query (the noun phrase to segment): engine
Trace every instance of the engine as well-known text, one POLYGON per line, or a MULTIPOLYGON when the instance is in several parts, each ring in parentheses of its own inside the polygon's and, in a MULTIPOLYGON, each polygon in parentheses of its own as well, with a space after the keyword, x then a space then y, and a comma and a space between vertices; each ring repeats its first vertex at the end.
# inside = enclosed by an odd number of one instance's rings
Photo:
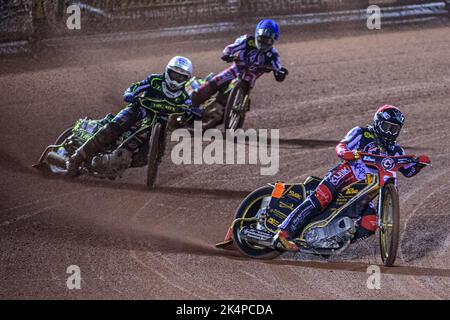
POLYGON ((107 154, 102 154, 97 156, 92 159, 91 166, 94 171, 100 174, 109 175, 115 175, 119 174, 128 168, 129 168, 132 162, 132 154, 129 150, 125 149, 118 149, 111 153, 107 154))
POLYGON ((342 243, 346 242, 351 239, 356 231, 355 223, 351 218, 347 217, 342 218, 333 222, 327 226, 322 228, 314 228, 306 232, 304 237, 306 241, 311 247, 319 249, 339 249, 342 245, 342 243))

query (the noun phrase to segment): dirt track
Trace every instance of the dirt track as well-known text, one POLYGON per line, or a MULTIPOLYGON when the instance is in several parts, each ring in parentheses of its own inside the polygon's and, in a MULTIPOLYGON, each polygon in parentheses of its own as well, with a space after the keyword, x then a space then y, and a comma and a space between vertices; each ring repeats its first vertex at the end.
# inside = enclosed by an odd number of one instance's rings
POLYGON ((290 81, 280 86, 269 75, 259 82, 254 92, 253 108, 246 124, 247 128, 281 128, 281 165, 278 177, 262 177, 257 166, 174 166, 168 157, 161 167, 157 190, 151 194, 144 189, 143 170, 129 171, 124 178, 116 182, 81 179, 74 182, 46 179, 30 168, 43 149, 66 127, 79 117, 86 115, 98 118, 121 107, 121 92, 133 81, 161 68, 173 55, 183 53, 192 58, 200 75, 225 67, 219 60, 220 50, 232 37, 197 42, 194 47, 190 41, 168 43, 160 54, 157 44, 141 40, 117 44, 74 44, 46 49, 34 59, 2 58, 0 66, 0 131, 0 298, 55 298, 220 299, 409 298, 450 298, 450 217, 448 212, 450 187, 450 135, 448 131, 450 96, 450 29, 441 25, 358 34, 304 38, 293 34, 286 36, 278 47, 291 73, 290 81), (401 179, 402 230, 400 254, 395 268, 383 269, 381 290, 367 290, 367 266, 380 263, 376 239, 370 239, 353 246, 344 255, 329 262, 307 256, 286 256, 270 262, 255 261, 243 258, 235 251, 222 251, 214 248, 214 244, 222 239, 240 201, 253 189, 278 179, 293 181, 303 180, 309 175, 323 175, 337 160, 334 154, 334 141, 340 138, 351 128, 368 122, 377 106, 384 103, 400 104, 407 116, 407 125, 400 140, 410 153, 430 155, 434 166, 412 180, 401 179), (82 273, 82 291, 69 291, 66 287, 66 270, 69 265, 79 265, 82 273))

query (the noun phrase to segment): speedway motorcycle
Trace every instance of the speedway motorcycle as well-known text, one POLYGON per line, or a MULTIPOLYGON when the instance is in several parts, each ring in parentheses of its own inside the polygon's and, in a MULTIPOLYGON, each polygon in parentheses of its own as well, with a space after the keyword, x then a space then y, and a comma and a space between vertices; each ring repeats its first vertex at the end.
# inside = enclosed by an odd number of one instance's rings
MULTIPOLYGON (((121 135, 109 148, 94 156, 90 162, 84 162, 79 173, 97 178, 114 180, 121 177, 127 169, 132 168, 147 167, 147 186, 149 190, 153 190, 157 177, 158 167, 161 162, 165 149, 166 132, 173 128, 184 126, 185 115, 194 114, 192 110, 186 109, 184 113, 168 114, 152 109, 152 101, 142 97, 137 97, 133 103, 137 103, 152 112, 152 116, 144 119, 140 123, 121 135), (133 153, 124 146, 137 147, 133 153)), ((42 154, 38 162, 32 167, 53 175, 64 175, 67 171, 67 161, 74 154, 76 150, 114 118, 113 114, 108 114, 105 118, 98 120, 88 118, 80 119, 71 127, 65 130, 56 140, 54 144, 47 147, 42 154)))
MULTIPOLYGON (((406 166, 419 163, 414 155, 394 156, 384 156, 368 153, 359 153, 360 160, 367 166, 376 170, 378 174, 368 174, 365 180, 359 181, 343 189, 336 199, 327 209, 308 224, 294 240, 299 248, 299 252, 317 255, 327 258, 341 253, 349 247, 356 231, 356 223, 364 209, 369 203, 377 198, 377 207, 380 253, 384 266, 393 266, 395 261, 399 244, 400 218, 399 198, 397 184, 397 174, 400 169, 406 166)), ((224 248, 234 243, 240 252, 246 256, 258 259, 274 259, 284 252, 272 246, 272 240, 277 231, 279 226, 290 213, 305 200, 307 196, 313 193, 322 179, 315 177, 309 177, 304 183, 294 184, 286 184, 280 182, 257 189, 242 202, 235 215, 235 219, 229 229, 224 241, 215 246, 219 248, 224 248)), ((425 166, 430 164, 420 163, 425 166)))
MULTIPOLYGON (((268 67, 253 67, 253 69, 245 72, 230 82, 228 86, 220 90, 203 103, 201 107, 205 109, 205 116, 203 119, 203 130, 211 129, 223 124, 225 130, 236 130, 242 128, 245 121, 246 113, 250 110, 251 102, 250 94, 253 88, 251 84, 256 81, 254 73, 262 71, 270 72, 275 69, 268 67)), ((215 74, 209 74, 206 78, 202 79, 192 78, 186 85, 186 90, 191 96, 205 83, 213 78, 215 74)))

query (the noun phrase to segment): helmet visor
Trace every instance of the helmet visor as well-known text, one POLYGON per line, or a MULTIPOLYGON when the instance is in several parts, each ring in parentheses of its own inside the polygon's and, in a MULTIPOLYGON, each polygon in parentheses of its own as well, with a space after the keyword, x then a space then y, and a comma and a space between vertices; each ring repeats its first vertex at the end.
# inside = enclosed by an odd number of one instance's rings
POLYGON ((382 121, 384 122, 381 122, 380 127, 381 131, 386 134, 398 135, 399 134, 401 130, 401 126, 397 124, 390 122, 386 121, 382 121))
POLYGON ((168 75, 171 80, 180 84, 184 84, 185 83, 189 80, 189 76, 186 75, 178 72, 172 69, 168 69, 167 71, 168 75))
POLYGON ((264 50, 268 50, 272 48, 273 46, 275 41, 273 37, 261 35, 257 37, 257 42, 260 49, 264 50))

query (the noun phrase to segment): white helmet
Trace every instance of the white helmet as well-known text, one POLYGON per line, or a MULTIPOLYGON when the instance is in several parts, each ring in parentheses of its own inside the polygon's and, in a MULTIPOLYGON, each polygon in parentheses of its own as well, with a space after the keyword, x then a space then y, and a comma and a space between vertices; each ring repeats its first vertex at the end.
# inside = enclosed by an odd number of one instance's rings
POLYGON ((176 91, 182 89, 188 80, 192 78, 193 71, 193 67, 192 63, 189 59, 180 56, 176 56, 169 62, 166 68, 165 73, 165 81, 168 87, 172 91, 176 91))

